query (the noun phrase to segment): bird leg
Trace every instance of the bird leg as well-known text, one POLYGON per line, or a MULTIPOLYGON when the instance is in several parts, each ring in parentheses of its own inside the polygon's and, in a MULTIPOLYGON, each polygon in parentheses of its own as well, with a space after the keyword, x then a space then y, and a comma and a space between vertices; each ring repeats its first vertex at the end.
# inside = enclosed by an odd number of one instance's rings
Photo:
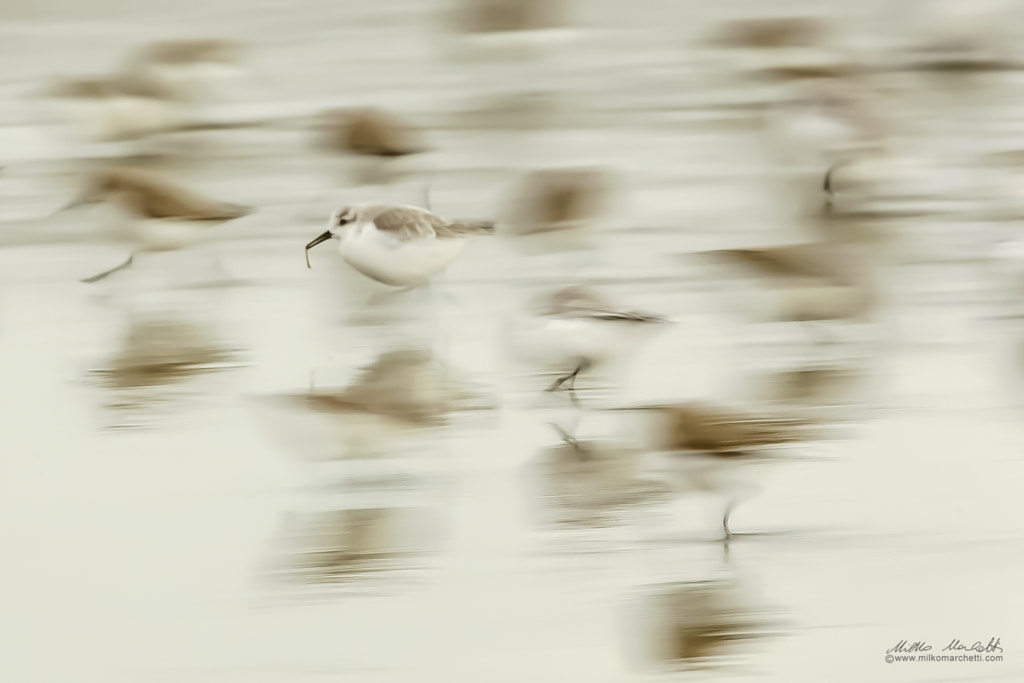
POLYGON ((559 390, 567 384, 570 398, 575 406, 579 407, 580 405, 575 388, 575 381, 578 375, 583 371, 589 368, 591 364, 587 359, 581 359, 575 369, 570 373, 557 379, 545 392, 554 392, 559 390))
POLYGON ((724 537, 723 541, 727 547, 732 538, 732 534, 729 525, 729 519, 733 510, 734 504, 731 500, 727 505, 723 517, 723 521, 724 537))
POLYGON ((111 275, 132 265, 134 257, 132 253, 125 262, 113 268, 95 275, 81 280, 82 283, 91 284, 102 280, 111 275))
POLYGON ((579 425, 579 419, 577 419, 575 424, 572 429, 572 434, 569 433, 558 424, 554 422, 548 422, 549 426, 553 428, 558 434, 565 444, 570 446, 582 455, 582 451, 575 434, 579 425))

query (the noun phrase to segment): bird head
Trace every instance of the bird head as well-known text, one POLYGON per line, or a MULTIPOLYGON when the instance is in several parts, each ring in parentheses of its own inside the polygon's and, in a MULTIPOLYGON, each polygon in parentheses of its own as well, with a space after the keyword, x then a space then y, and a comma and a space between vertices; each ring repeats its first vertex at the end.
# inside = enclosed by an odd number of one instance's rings
POLYGON ((359 215, 358 207, 352 206, 347 206, 339 209, 334 212, 328 222, 327 229, 307 244, 305 247, 307 267, 311 268, 308 255, 309 250, 322 243, 333 238, 340 237, 345 231, 348 225, 358 221, 359 215))

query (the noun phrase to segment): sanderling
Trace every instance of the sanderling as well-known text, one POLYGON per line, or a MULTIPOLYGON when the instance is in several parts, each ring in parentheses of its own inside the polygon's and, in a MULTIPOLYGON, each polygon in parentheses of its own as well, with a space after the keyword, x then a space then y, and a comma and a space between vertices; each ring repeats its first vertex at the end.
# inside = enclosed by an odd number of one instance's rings
POLYGON ((306 245, 306 262, 310 268, 308 250, 326 241, 336 238, 339 252, 345 261, 361 274, 378 283, 401 290, 418 287, 443 270, 461 253, 471 237, 494 234, 494 222, 470 220, 449 221, 418 206, 355 204, 335 211, 329 220, 328 229, 306 245))
POLYGON ((93 174, 83 192, 63 209, 107 201, 121 214, 116 236, 132 244, 132 253, 125 262, 107 271, 83 280, 87 283, 93 283, 129 266, 137 253, 175 251, 213 240, 215 226, 248 215, 252 209, 240 205, 214 200, 177 185, 156 174, 133 168, 109 168, 93 174))
POLYGON ((186 114, 182 103, 177 100, 163 87, 137 75, 117 74, 109 76, 61 79, 44 90, 43 95, 59 103, 60 113, 68 122, 79 140, 93 142, 120 142, 136 140, 176 129, 186 123, 186 114))
POLYGON ((863 321, 872 314, 879 299, 879 293, 862 246, 837 242, 813 242, 764 248, 724 249, 702 253, 707 256, 718 258, 743 266, 764 284, 756 293, 761 299, 758 314, 773 322, 799 322, 805 324, 814 338, 824 342, 823 331, 816 323, 827 321, 863 321))
MULTIPOLYGON (((314 125, 317 135, 315 143, 318 150, 327 153, 332 167, 329 171, 344 185, 352 184, 388 186, 406 177, 426 171, 415 161, 430 151, 419 128, 392 112, 373 107, 329 109, 316 116, 314 125)), ((429 209, 429 187, 424 180, 424 205, 429 209)))
POLYGON ((726 541, 730 539, 729 519, 734 507, 758 491, 744 466, 768 459, 761 449, 805 440, 808 436, 805 421, 748 414, 703 403, 691 403, 634 406, 615 409, 630 413, 640 419, 629 427, 638 446, 656 459, 650 470, 655 476, 666 476, 682 493, 699 492, 718 494, 727 499, 722 522, 726 541))
POLYGON ((910 49, 925 56, 925 66, 940 66, 961 67, 998 65, 1003 66, 1013 63, 1013 38, 1012 27, 1016 25, 1021 7, 1019 0, 920 0, 915 3, 904 3, 898 7, 907 13, 901 17, 905 35, 912 35, 910 49))
POLYGON ((158 85, 181 101, 196 102, 212 98, 221 86, 244 77, 248 71, 241 66, 244 49, 241 44, 231 40, 219 39, 196 39, 163 41, 152 43, 139 48, 129 56, 125 69, 126 73, 135 74, 158 85))
POLYGON ((593 168, 538 169, 526 175, 513 198, 508 212, 507 233, 515 238, 516 242, 533 251, 546 252, 587 248, 587 229, 607 211, 611 184, 604 170, 593 168))
POLYGON ((850 66, 840 53, 829 44, 829 31, 825 22, 816 18, 795 16, 733 20, 722 25, 706 39, 710 45, 731 50, 739 72, 756 76, 767 76, 782 79, 820 78, 843 75, 849 72, 850 66))
POLYGON ((506 339, 513 354, 546 370, 561 374, 548 388, 549 393, 567 387, 571 399, 578 405, 574 383, 580 374, 621 360, 671 323, 665 318, 624 308, 611 303, 595 291, 581 286, 570 286, 544 296, 532 314, 510 322, 506 339))
POLYGON ((497 56, 516 57, 535 56, 547 47, 567 41, 575 35, 567 29, 566 3, 561 0, 460 0, 451 16, 461 39, 459 46, 467 56, 477 59, 497 56))
POLYGON ((837 190, 844 193, 874 191, 891 180, 895 181, 889 125, 879 113, 877 94, 853 77, 802 83, 794 87, 794 94, 770 105, 766 113, 765 129, 768 137, 767 141, 777 159, 786 165, 790 181, 799 183, 798 194, 802 200, 811 202, 814 209, 822 205, 822 178, 827 178, 826 204, 831 202, 837 190))

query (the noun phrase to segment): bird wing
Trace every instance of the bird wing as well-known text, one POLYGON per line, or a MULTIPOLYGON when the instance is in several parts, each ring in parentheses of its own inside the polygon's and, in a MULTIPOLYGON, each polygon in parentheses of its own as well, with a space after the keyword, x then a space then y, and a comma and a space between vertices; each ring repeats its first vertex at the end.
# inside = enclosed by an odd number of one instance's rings
POLYGON ((343 111, 336 115, 343 134, 336 138, 341 144, 342 150, 360 154, 387 157, 407 156, 422 151, 423 147, 413 127, 393 114, 375 109, 370 109, 350 115, 343 111))
POLYGON ((607 321, 640 322, 653 322, 663 320, 657 316, 631 311, 618 310, 611 304, 596 293, 590 290, 578 287, 571 287, 560 290, 553 295, 549 303, 548 314, 566 318, 586 318, 607 321))
POLYGON ((410 207, 382 207, 381 211, 375 215, 373 209, 369 210, 375 227, 379 231, 391 236, 398 241, 405 242, 418 239, 429 239, 439 236, 437 232, 445 230, 446 225, 445 221, 439 217, 427 211, 410 207))
POLYGON ((675 442, 685 448, 717 452, 740 451, 744 449, 791 442, 798 439, 795 421, 752 416, 704 405, 688 404, 674 407, 675 442))
POLYGON ((155 219, 173 219, 217 223, 235 219, 251 213, 248 207, 214 200, 182 187, 170 183, 162 178, 150 177, 144 173, 119 173, 118 182, 130 197, 132 208, 145 217, 155 219))
POLYGON ((837 278, 839 272, 833 255, 820 244, 800 244, 787 246, 759 249, 731 249, 719 250, 708 253, 746 264, 762 275, 775 277, 806 278, 833 280, 837 278))

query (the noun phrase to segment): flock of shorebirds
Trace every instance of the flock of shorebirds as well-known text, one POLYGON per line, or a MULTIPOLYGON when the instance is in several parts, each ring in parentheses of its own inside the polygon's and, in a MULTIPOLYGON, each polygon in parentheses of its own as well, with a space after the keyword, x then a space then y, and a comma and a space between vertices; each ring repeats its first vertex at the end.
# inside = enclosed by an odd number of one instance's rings
MULTIPOLYGON (((732 21, 709 42, 740 58, 741 71, 767 79, 794 94, 764 107, 763 127, 784 155, 783 164, 811 178, 816 204, 804 217, 813 234, 797 245, 712 250, 701 254, 756 278, 757 311, 768 320, 802 324, 817 344, 836 342, 828 322, 871 321, 882 300, 877 246, 850 232, 847 220, 870 203, 872 192, 890 181, 879 169, 899 167, 881 104, 884 97, 870 86, 870 70, 854 68, 826 43, 825 23, 801 17, 732 21)), ((425 206, 360 202, 333 211, 323 232, 304 245, 307 266, 311 249, 329 243, 346 265, 374 283, 401 292, 424 287, 453 263, 472 240, 501 233, 533 252, 586 249, 595 236, 590 228, 605 209, 610 177, 601 169, 547 169, 528 174, 508 215, 496 221, 443 218, 429 207, 429 179, 425 179, 425 206)), ((118 140, 203 124, 189 118, 189 109, 218 81, 239 76, 240 47, 227 41, 188 41, 153 45, 132 56, 124 70, 108 78, 62 82, 51 94, 71 103, 81 128, 97 139, 118 140)), ((729 514, 750 489, 735 478, 745 464, 773 446, 815 438, 812 421, 705 402, 626 406, 618 411, 641 418, 629 428, 642 436, 641 451, 658 456, 676 490, 719 493, 726 499, 721 532, 730 539, 729 514)), ((636 351, 672 324, 665 316, 624 306, 587 285, 569 283, 539 298, 529 316, 509 335, 509 345, 551 374, 544 385, 551 394, 562 391, 578 406, 577 379, 636 351)), ((437 359, 429 353, 389 350, 342 392, 318 391, 283 399, 336 420, 347 458, 382 454, 383 435, 438 426, 460 399, 435 371, 437 359)), ((84 281, 92 284, 131 266, 139 253, 180 250, 211 239, 214 226, 246 216, 252 209, 211 199, 147 170, 120 164, 91 173, 82 192, 67 208, 107 201, 129 219, 117 234, 131 246, 127 261, 84 281)), ((410 171, 409 161, 430 149, 417 129, 395 114, 374 108, 329 110, 315 119, 321 147, 353 161, 358 185, 382 185, 410 171)), ((1003 33, 1012 2, 967 0, 932 4, 928 44, 920 51, 938 63, 988 68, 1009 59, 1003 33)), ((563 23, 545 11, 556 3, 474 3, 492 8, 460 19, 473 50, 507 50, 511 46, 566 39, 563 23)), ((572 429, 556 426, 563 442, 557 457, 569 460, 574 478, 592 477, 596 487, 619 485, 601 476, 602 468, 622 465, 603 443, 578 440, 572 429)), ((1003 243, 999 257, 1022 264, 1024 251, 1003 243)))

